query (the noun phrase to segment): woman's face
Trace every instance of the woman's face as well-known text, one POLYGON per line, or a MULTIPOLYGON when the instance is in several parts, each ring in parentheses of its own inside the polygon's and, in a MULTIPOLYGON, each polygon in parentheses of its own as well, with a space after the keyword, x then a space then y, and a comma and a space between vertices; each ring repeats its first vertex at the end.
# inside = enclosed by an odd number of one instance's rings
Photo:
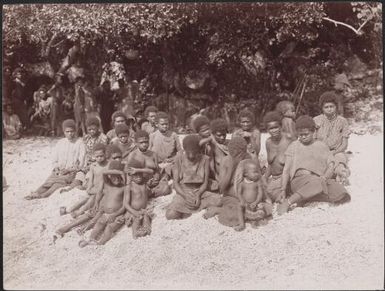
POLYGON ((306 145, 312 143, 314 138, 313 135, 314 135, 314 131, 311 130, 306 128, 307 129, 298 129, 297 132, 298 136, 298 140, 303 144, 306 145))
POLYGON ((252 124, 252 123, 249 117, 241 117, 240 119, 240 123, 242 130, 247 131, 251 130, 252 124))
POLYGON ((75 136, 75 129, 71 127, 68 127, 64 129, 64 133, 65 137, 69 140, 73 140, 75 136))
POLYGON ((272 138, 277 138, 281 136, 281 127, 280 123, 276 121, 271 121, 273 122, 268 122, 266 126, 267 128, 268 133, 270 134, 272 138))
POLYGON ((203 137, 204 138, 206 138, 210 136, 211 134, 211 130, 209 125, 203 125, 200 129, 199 131, 199 135, 203 137))
POLYGON ((96 136, 98 134, 99 130, 99 128, 95 125, 89 125, 87 128, 87 133, 92 137, 96 136))

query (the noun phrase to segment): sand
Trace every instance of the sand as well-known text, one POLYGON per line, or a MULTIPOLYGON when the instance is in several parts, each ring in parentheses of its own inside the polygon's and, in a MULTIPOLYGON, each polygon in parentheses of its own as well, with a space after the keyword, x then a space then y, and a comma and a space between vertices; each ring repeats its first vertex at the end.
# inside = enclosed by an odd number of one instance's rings
POLYGON ((183 221, 167 221, 164 215, 166 206, 173 196, 162 197, 155 200, 155 216, 151 236, 134 240, 130 229, 124 228, 105 246, 90 246, 80 250, 77 242, 82 238, 74 231, 66 234, 64 238, 52 243, 53 231, 70 220, 70 216, 59 216, 59 206, 69 206, 80 198, 82 193, 78 190, 61 194, 57 192, 47 199, 28 201, 22 198, 39 186, 51 171, 50 152, 56 140, 44 138, 28 138, 17 141, 3 141, 3 170, 9 187, 3 194, 3 228, 4 240, 3 247, 4 289, 215 289, 382 289, 384 281, 383 134, 361 136, 351 135, 349 149, 352 153, 350 164, 352 171, 351 184, 348 188, 353 200, 348 204, 336 207, 321 203, 311 205, 305 208, 298 208, 283 216, 273 218, 268 225, 253 230, 248 224, 246 230, 240 233, 219 224, 215 218, 205 221, 200 212, 183 221))

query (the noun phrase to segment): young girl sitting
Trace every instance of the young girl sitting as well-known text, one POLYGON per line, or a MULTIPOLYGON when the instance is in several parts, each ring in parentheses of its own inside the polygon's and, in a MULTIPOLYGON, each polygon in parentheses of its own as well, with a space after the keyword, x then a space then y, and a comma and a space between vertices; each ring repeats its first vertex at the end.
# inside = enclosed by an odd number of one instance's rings
POLYGON ((296 122, 296 130, 298 134, 298 140, 291 143, 285 153, 285 163, 282 176, 282 185, 281 192, 277 200, 282 202, 278 207, 278 214, 282 214, 288 211, 290 206, 296 203, 303 203, 313 201, 321 201, 333 203, 341 203, 350 201, 350 196, 345 188, 334 180, 331 179, 333 174, 335 160, 333 155, 326 144, 318 140, 314 140, 314 134, 316 127, 314 120, 310 117, 306 115, 298 118, 296 122), (288 198, 286 198, 286 192, 289 181, 291 190, 293 194, 288 198))
POLYGON ((250 155, 254 158, 258 158, 260 150, 261 136, 260 131, 256 128, 255 124, 255 120, 254 116, 252 112, 246 109, 244 109, 239 113, 238 120, 240 124, 241 128, 234 131, 232 138, 237 136, 242 137, 246 140, 247 144, 247 149, 250 155))
POLYGON ((3 127, 5 131, 5 138, 10 139, 19 139, 21 136, 22 125, 20 120, 18 116, 14 113, 13 109, 10 103, 6 103, 4 106, 5 110, 3 114, 3 127))
POLYGON ((122 152, 122 156, 123 160, 127 160, 126 159, 131 152, 136 148, 134 141, 130 136, 130 130, 128 126, 124 124, 120 124, 115 127, 115 130, 117 137, 113 139, 111 143, 118 146, 121 150, 122 152))
POLYGON ((65 138, 59 140, 54 149, 53 156, 53 169, 52 173, 44 183, 35 191, 24 198, 28 200, 40 198, 45 198, 49 196, 58 189, 66 186, 72 183, 78 171, 83 168, 85 157, 85 146, 81 138, 75 136, 75 120, 65 120, 62 125, 65 137, 65 138))
POLYGON ((211 206, 216 206, 220 205, 220 195, 218 194, 207 191, 209 179, 209 158, 201 153, 201 149, 199 144, 200 140, 199 135, 188 135, 183 140, 183 144, 184 152, 177 156, 173 170, 173 185, 176 193, 166 212, 166 219, 180 219, 188 217, 193 213, 211 206))

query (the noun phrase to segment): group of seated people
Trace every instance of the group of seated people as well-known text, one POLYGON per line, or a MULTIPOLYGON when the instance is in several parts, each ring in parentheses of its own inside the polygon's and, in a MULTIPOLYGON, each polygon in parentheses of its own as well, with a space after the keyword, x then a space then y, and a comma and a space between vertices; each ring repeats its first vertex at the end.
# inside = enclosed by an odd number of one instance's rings
POLYGON ((262 121, 270 136, 266 141, 267 165, 261 165, 259 155, 261 146, 261 135, 255 123, 254 114, 247 109, 242 110, 238 117, 240 128, 232 133, 231 139, 226 139, 229 133, 227 122, 223 119, 210 120, 203 114, 192 119, 193 134, 186 135, 180 144, 178 135, 169 128, 169 117, 167 113, 158 111, 154 106, 149 106, 146 111, 147 120, 135 131, 127 125, 127 117, 119 111, 112 116, 114 128, 105 135, 101 132, 99 119, 90 117, 86 121, 87 133, 82 139, 75 136, 75 121, 66 119, 63 123, 64 138, 58 141, 54 150, 54 166, 51 174, 41 186, 25 198, 32 199, 48 197, 61 187, 61 193, 77 187, 85 189, 86 194, 74 206, 60 208, 60 215, 70 214, 73 219, 56 231, 54 238, 59 238, 77 226, 80 234, 91 229, 90 238, 79 241, 79 246, 83 247, 89 244, 106 244, 123 225, 131 226, 133 238, 150 235, 153 213, 148 203, 150 199, 174 193, 165 213, 167 220, 188 218, 193 213, 205 209, 204 219, 217 216, 218 222, 239 231, 244 229, 247 221, 254 227, 266 224, 274 211, 281 215, 292 209, 315 201, 339 204, 350 201, 350 196, 344 186, 350 173, 345 152, 348 144, 349 130, 347 120, 337 114, 337 102, 335 92, 329 91, 320 96, 321 115, 312 118, 306 114, 295 119, 294 105, 289 101, 282 101, 277 104, 276 109, 265 114, 262 121))

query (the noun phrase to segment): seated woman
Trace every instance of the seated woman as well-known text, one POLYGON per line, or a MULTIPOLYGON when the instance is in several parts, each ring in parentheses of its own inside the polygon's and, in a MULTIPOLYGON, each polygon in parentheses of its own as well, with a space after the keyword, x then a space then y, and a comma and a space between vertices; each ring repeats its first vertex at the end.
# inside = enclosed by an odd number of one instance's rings
POLYGON ((347 157, 345 153, 348 146, 348 140, 350 132, 347 120, 337 113, 338 99, 337 95, 332 91, 327 91, 320 96, 319 103, 323 113, 313 118, 316 124, 316 139, 325 142, 335 157, 335 175, 337 176, 337 180, 342 182, 344 184, 348 184, 347 178, 350 174, 347 164, 347 157))
MULTIPOLYGON (((205 220, 218 214, 218 221, 222 224, 226 226, 232 227, 237 230, 242 230, 244 227, 244 222, 240 218, 239 213, 243 213, 241 199, 242 192, 241 190, 241 185, 244 179, 245 170, 252 157, 247 151, 247 142, 243 137, 235 136, 230 140, 228 145, 229 155, 223 159, 222 169, 220 173, 219 182, 220 193, 223 193, 222 204, 220 207, 209 207, 204 215, 205 220)), ((256 168, 256 172, 260 175, 261 171, 258 161, 259 160, 253 159, 256 168)))
POLYGON ((166 218, 170 220, 173 219, 180 219, 189 217, 193 213, 211 206, 220 205, 220 195, 206 190, 208 190, 209 174, 209 157, 201 153, 201 149, 199 144, 200 140, 199 135, 187 135, 183 140, 183 144, 184 152, 179 154, 175 160, 174 168, 172 172, 174 181, 173 184, 176 193, 166 212, 166 218))
POLYGON ((58 189, 66 186, 72 183, 78 171, 83 168, 85 157, 85 146, 81 138, 75 137, 75 121, 71 119, 64 121, 62 125, 65 137, 58 141, 54 149, 53 162, 53 171, 46 181, 35 191, 24 198, 28 200, 40 198, 45 198, 49 196, 58 189))
POLYGON ((314 120, 306 115, 298 118, 296 122, 296 129, 298 136, 298 140, 291 143, 287 149, 285 155, 285 164, 282 176, 282 185, 281 192, 277 200, 281 202, 277 209, 278 214, 282 214, 288 211, 290 206, 295 203, 301 203, 315 201, 321 201, 333 203, 342 203, 350 201, 350 196, 344 187, 331 178, 333 174, 335 159, 332 153, 326 144, 313 138, 316 127, 314 120), (286 195, 286 190, 289 182, 293 194, 287 198, 286 195))
POLYGON ((270 137, 266 140, 265 145, 267 154, 267 158, 268 166, 266 172, 264 176, 266 183, 266 193, 271 200, 275 202, 280 193, 281 187, 281 181, 285 160, 285 151, 292 141, 292 135, 289 133, 283 131, 282 126, 282 116, 279 112, 275 111, 271 111, 266 113, 263 120, 268 133, 269 133, 270 137))

